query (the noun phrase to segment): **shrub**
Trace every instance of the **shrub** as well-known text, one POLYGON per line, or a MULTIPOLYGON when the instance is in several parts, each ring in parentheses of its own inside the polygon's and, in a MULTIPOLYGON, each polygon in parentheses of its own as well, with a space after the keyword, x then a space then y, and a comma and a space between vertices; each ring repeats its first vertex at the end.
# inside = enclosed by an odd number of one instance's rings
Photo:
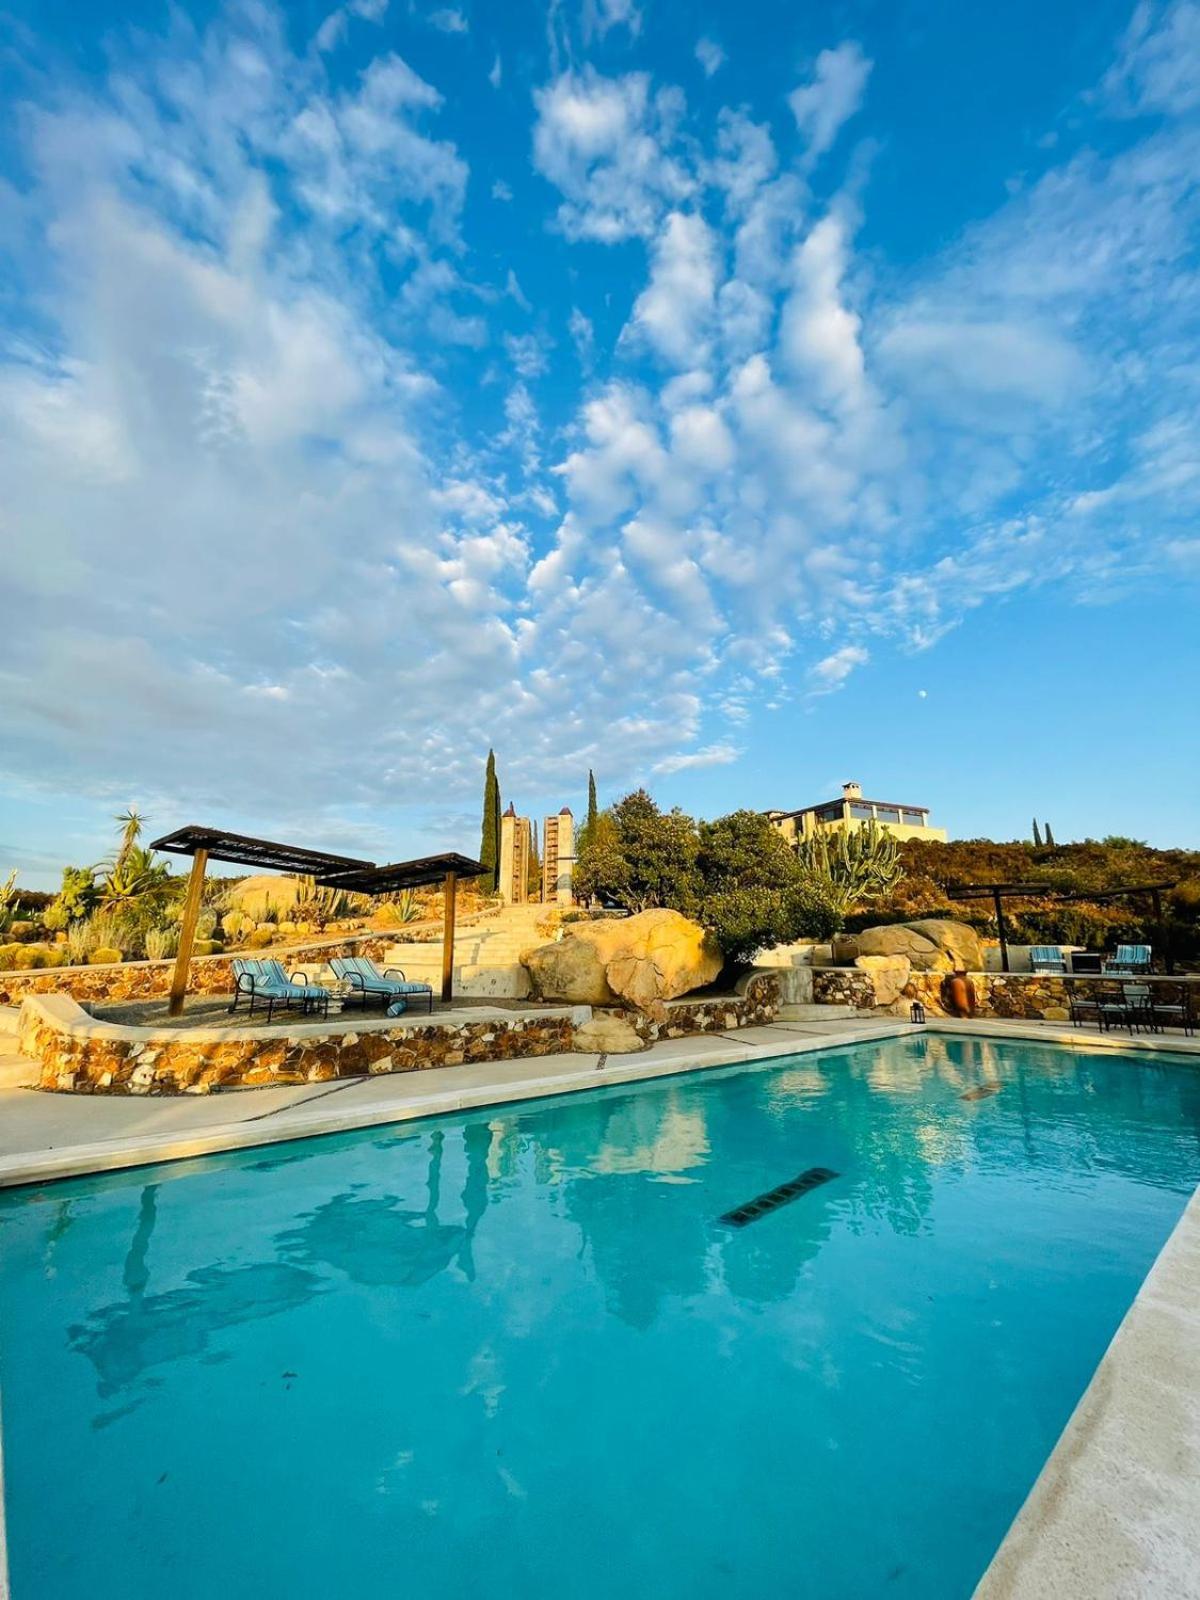
POLYGON ((91 952, 87 959, 89 964, 117 964, 123 961, 123 954, 119 949, 103 946, 99 946, 91 952))
POLYGON ((209 939, 198 939, 193 946, 193 954, 197 956, 209 956, 223 953, 224 947, 220 941, 209 939))
POLYGON ((244 941, 248 948, 257 949, 263 949, 268 947, 276 941, 276 932, 273 926, 254 928, 247 936, 244 941))
POLYGON ((146 958, 150 960, 159 960, 168 959, 176 953, 178 946, 178 932, 171 928, 159 927, 148 930, 145 936, 144 945, 146 958))
POLYGON ((0 970, 13 970, 16 966, 16 959, 26 947, 14 942, 10 942, 0 945, 0 970))
POLYGON ((737 964, 747 963, 758 951, 802 939, 827 940, 840 928, 842 920, 833 891, 820 881, 801 876, 786 888, 746 887, 720 890, 706 898, 700 916, 713 933, 728 961, 737 964))

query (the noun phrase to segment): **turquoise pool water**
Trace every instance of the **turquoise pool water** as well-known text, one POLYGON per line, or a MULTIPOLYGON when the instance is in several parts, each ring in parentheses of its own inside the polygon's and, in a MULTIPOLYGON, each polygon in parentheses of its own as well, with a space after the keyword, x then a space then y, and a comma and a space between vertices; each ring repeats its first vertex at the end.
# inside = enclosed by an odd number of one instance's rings
POLYGON ((0 1200, 0 1354, 13 1600, 182 1600, 543 1594, 640 1597, 966 1597, 1006 1529, 1200 1174, 1200 1072, 1187 1060, 1153 1062, 1054 1047, 917 1037, 732 1070, 11 1193, 0 1200), (741 1229, 720 1225, 721 1214, 818 1165, 840 1175, 741 1229))

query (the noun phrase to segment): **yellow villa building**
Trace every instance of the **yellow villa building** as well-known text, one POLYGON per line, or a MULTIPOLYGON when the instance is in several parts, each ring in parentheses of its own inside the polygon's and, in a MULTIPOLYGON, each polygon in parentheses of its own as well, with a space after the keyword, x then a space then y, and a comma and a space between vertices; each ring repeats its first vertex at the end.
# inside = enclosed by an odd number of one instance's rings
POLYGON ((946 843, 947 830, 930 826, 928 807, 863 799, 860 784, 851 782, 844 784, 842 798, 793 810, 771 810, 766 813, 769 820, 791 845, 822 831, 854 829, 874 820, 886 831, 902 841, 914 839, 946 843))

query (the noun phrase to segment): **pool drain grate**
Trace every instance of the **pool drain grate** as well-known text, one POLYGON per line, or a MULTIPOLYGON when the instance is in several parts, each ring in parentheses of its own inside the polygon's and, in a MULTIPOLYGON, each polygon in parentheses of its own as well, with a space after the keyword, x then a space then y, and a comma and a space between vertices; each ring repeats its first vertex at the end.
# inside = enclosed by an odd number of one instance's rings
POLYGON ((734 1227, 742 1227, 767 1215, 809 1191, 839 1176, 836 1172, 824 1167, 815 1167, 807 1170, 791 1180, 722 1215, 719 1222, 734 1227))
POLYGON ((959 1098, 964 1101, 978 1101, 998 1093, 1001 1086, 997 1084, 984 1084, 963 1093, 959 1098))

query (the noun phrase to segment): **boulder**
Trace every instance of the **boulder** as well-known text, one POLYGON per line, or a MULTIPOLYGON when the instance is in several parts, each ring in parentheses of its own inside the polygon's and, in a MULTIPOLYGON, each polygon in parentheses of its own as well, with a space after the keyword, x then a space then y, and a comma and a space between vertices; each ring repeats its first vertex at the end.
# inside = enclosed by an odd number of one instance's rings
POLYGON ((575 1029, 572 1046, 576 1052, 605 1054, 628 1053, 644 1050, 647 1046, 626 1014, 619 1011, 595 1010, 588 1021, 575 1029))
POLYGON ((559 940, 524 952, 520 960, 530 973, 535 998, 610 1007, 622 1000, 663 1021, 666 1001, 712 982, 722 969, 723 957, 711 933, 674 910, 656 909, 625 918, 584 922, 568 926, 559 940))
POLYGON ((835 946, 835 958, 853 962, 863 956, 902 956, 907 958, 913 971, 981 971, 984 967, 983 944, 972 928, 952 920, 931 918, 870 928, 840 939, 835 946))
POLYGON ((875 1004, 880 1007, 889 1006, 898 1000, 911 975, 912 963, 906 955, 868 955, 859 955, 853 963, 856 967, 867 972, 871 977, 875 993, 875 1004))

